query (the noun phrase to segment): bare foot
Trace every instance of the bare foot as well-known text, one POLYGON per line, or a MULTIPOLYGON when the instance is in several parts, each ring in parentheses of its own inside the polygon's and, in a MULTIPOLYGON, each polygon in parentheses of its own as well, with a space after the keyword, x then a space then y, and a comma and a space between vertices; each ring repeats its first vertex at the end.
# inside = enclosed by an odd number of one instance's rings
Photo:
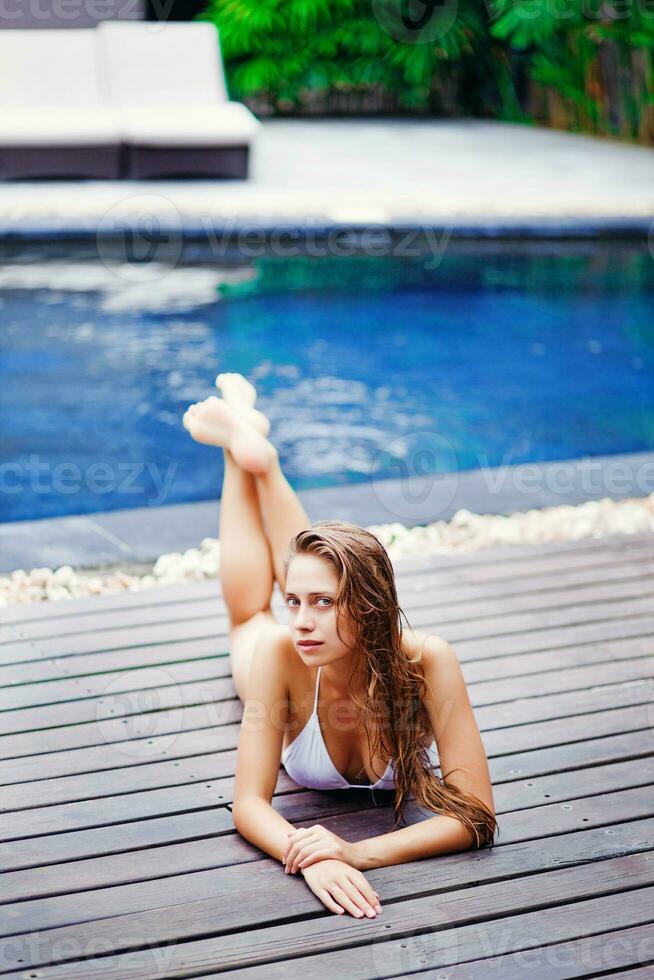
POLYGON ((263 436, 267 436, 270 430, 270 422, 264 414, 254 408, 257 396, 256 388, 241 374, 234 372, 219 373, 215 380, 216 387, 220 390, 224 400, 227 404, 234 408, 256 428, 263 436))
POLYGON ((220 390, 225 401, 235 406, 242 406, 246 408, 250 408, 254 407, 257 397, 257 393, 255 388, 242 374, 234 372, 226 372, 218 374, 215 380, 215 384, 220 390))
POLYGON ((235 408, 216 396, 211 396, 203 401, 189 406, 183 417, 183 424, 195 440, 202 443, 228 449, 236 462, 243 469, 256 475, 262 475, 268 471, 274 454, 274 449, 262 435, 235 408))

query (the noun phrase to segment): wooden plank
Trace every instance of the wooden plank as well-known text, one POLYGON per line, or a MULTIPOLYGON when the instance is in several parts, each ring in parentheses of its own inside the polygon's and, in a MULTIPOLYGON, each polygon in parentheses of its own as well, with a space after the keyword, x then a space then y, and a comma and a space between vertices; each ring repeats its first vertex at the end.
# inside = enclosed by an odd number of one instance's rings
POLYGON ((98 920, 93 933, 102 938, 103 950, 111 954, 95 958, 97 947, 89 951, 90 923, 14 937, 2 964, 3 971, 58 963, 45 972, 44 977, 65 976, 72 978, 97 974, 112 980, 151 980, 153 945, 172 941, 165 966, 166 977, 187 976, 200 970, 242 967, 233 976, 244 976, 248 967, 267 966, 267 976, 321 975, 307 971, 328 959, 337 970, 322 975, 339 975, 347 957, 353 969, 345 975, 368 977, 372 967, 396 965, 400 937, 410 941, 439 925, 448 947, 431 951, 425 966, 452 963, 452 937, 456 943, 456 963, 476 958, 488 935, 496 936, 498 916, 506 932, 508 914, 512 914, 510 951, 535 945, 535 935, 551 937, 550 941, 574 938, 591 914, 613 913, 613 927, 631 927, 652 919, 654 863, 651 852, 609 859, 598 865, 568 868, 539 874, 536 891, 529 877, 448 892, 432 894, 386 906, 383 914, 366 922, 330 913, 298 923, 292 920, 304 909, 313 911, 319 900, 307 891, 303 881, 298 888, 266 887, 264 881, 247 894, 235 889, 208 899, 98 920), (121 958, 121 951, 140 948, 148 956, 145 970, 142 957, 121 958), (624 893, 628 893, 631 917, 626 919, 624 893), (353 946, 355 929, 358 943, 365 939, 372 947, 353 946), (206 934, 209 927, 214 934, 211 938, 193 939, 206 934), (79 956, 94 957, 91 962, 79 962, 79 956), (238 894, 238 902, 225 900, 231 894, 238 894))
MULTIPOLYGON (((654 935, 651 923, 647 925, 586 935, 568 942, 543 945, 509 954, 502 954, 467 963, 456 964, 456 980, 486 980, 493 975, 505 980, 523 980, 527 976, 532 980, 570 980, 574 978, 606 976, 610 974, 612 980, 651 980, 654 957, 654 935), (620 970, 646 961, 651 965, 640 968, 620 970)), ((434 973, 420 971, 411 975, 412 980, 433 980, 434 973)))
POLYGON ((469 621, 441 624, 429 607, 416 611, 411 618, 411 625, 415 628, 432 628, 435 623, 437 633, 444 625, 448 640, 452 643, 478 638, 490 639, 511 634, 596 623, 652 616, 652 598, 646 595, 636 599, 620 600, 610 604, 584 605, 539 611, 533 614, 521 613, 483 617, 469 621))
POLYGON ((238 853, 245 854, 245 843, 234 831, 231 812, 224 806, 164 816, 156 815, 150 819, 135 820, 78 830, 73 833, 46 831, 44 836, 19 839, 0 844, 0 866, 3 871, 32 868, 41 865, 116 854, 144 848, 158 849, 161 845, 209 838, 214 843, 220 835, 229 835, 229 844, 221 843, 221 854, 234 843, 234 858, 228 858, 228 863, 236 862, 238 853))
POLYGON ((170 684, 188 683, 232 677, 230 663, 228 656, 215 656, 174 662, 138 670, 121 670, 81 677, 62 677, 0 690, 0 711, 10 711, 88 699, 88 697, 98 697, 108 694, 117 695, 124 691, 145 691, 170 684))
MULTIPOLYGON (((652 964, 654 961, 650 959, 647 966, 630 970, 626 970, 615 973, 611 973, 612 980, 651 980, 652 972, 652 964)), ((652 928, 647 931, 643 928, 643 933, 645 936, 646 950, 650 950, 651 944, 652 928)), ((645 955, 651 955, 648 951, 645 955)))

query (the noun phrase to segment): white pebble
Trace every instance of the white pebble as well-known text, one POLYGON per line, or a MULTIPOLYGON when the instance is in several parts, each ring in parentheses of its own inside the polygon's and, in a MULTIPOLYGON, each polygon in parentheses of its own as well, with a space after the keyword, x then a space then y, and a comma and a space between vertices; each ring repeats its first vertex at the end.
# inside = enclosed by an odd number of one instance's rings
POLYGON ((62 586, 68 586, 75 580, 76 574, 71 566, 61 566, 53 573, 53 579, 56 584, 62 586))

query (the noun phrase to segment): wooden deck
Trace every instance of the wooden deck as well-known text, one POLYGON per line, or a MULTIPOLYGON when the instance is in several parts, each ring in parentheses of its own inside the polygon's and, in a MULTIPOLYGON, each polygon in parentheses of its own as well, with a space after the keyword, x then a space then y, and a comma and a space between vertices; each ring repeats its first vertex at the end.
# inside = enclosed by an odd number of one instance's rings
MULTIPOLYGON (((240 711, 226 658, 225 611, 215 583, 4 610, 0 632, 0 894, 0 977, 131 980, 223 975, 258 980, 329 978, 556 978, 606 975, 644 979, 654 970, 654 783, 652 681, 654 642, 654 535, 638 535, 407 562, 397 566, 400 600, 412 625, 445 635, 459 653, 489 756, 501 832, 494 848, 368 871, 367 876, 381 896, 383 913, 371 921, 333 915, 315 898, 301 877, 286 877, 281 866, 235 833, 230 812, 240 711)), ((392 806, 366 790, 317 792, 299 789, 281 769, 273 806, 297 827, 318 821, 351 840, 391 830, 392 806)))

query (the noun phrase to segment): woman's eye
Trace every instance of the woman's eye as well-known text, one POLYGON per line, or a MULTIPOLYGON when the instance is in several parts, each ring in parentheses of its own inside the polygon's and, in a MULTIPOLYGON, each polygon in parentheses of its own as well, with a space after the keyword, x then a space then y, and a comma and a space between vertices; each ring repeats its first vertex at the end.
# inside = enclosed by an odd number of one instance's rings
MULTIPOLYGON (((316 602, 325 602, 329 605, 331 605, 332 601, 329 597, 320 597, 316 602)), ((299 600, 292 598, 288 598, 286 603, 290 606, 295 607, 295 603, 299 603, 299 600)))

